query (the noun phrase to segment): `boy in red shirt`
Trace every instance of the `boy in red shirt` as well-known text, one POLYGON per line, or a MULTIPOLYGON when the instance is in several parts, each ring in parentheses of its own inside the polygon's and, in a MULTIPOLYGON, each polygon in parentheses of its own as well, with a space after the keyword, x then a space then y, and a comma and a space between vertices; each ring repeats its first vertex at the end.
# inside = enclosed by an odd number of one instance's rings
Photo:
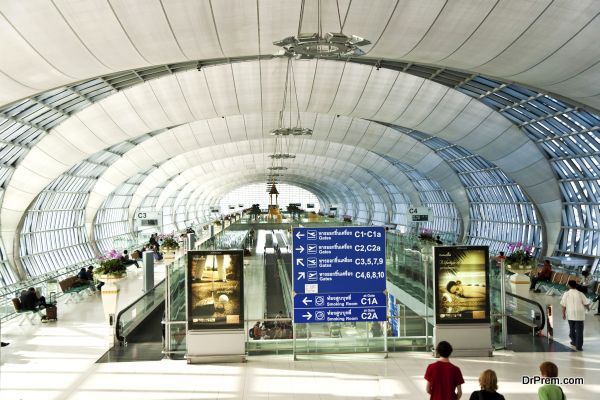
POLYGON ((441 360, 428 365, 424 378, 427 382, 426 390, 432 400, 458 400, 462 395, 461 385, 465 382, 460 369, 456 366, 449 362, 449 358, 453 350, 452 346, 447 341, 442 341, 437 345, 436 350, 441 360))

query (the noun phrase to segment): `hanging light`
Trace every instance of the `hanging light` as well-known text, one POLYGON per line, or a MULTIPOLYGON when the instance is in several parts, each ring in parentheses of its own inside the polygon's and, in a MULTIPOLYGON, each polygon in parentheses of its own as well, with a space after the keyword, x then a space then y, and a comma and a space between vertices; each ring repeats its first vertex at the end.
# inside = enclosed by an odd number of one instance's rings
POLYGON ((327 32, 323 33, 322 24, 322 15, 321 0, 318 0, 317 11, 318 32, 302 33, 301 29, 304 17, 305 4, 305 0, 303 0, 301 5, 300 22, 298 32, 296 36, 290 36, 278 41, 273 42, 273 44, 283 48, 285 54, 300 59, 325 58, 335 58, 359 56, 367 54, 359 47, 371 44, 370 41, 355 35, 347 35, 342 32, 343 28, 340 17, 339 3, 336 1, 338 15, 339 27, 340 32, 327 32))
POLYGON ((302 33, 297 36, 291 36, 278 41, 273 42, 274 45, 282 47, 287 55, 293 56, 297 59, 328 58, 335 58, 359 56, 366 54, 360 47, 372 43, 370 41, 355 35, 348 36, 342 33, 326 32, 323 36, 318 33, 302 33))

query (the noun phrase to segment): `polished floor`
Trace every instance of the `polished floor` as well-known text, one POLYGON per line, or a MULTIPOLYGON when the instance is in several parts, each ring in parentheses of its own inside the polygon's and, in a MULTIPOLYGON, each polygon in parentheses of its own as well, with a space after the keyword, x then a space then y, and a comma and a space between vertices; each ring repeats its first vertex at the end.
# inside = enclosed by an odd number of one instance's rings
MULTIPOLYGON (((426 399, 423 374, 427 365, 436 360, 428 353, 392 353, 386 360, 380 355, 352 355, 304 357, 295 362, 290 355, 276 356, 251 356, 246 363, 193 365, 174 360, 96 363, 108 350, 108 328, 104 320, 100 294, 95 294, 76 304, 59 304, 59 321, 31 326, 18 326, 13 321, 1 326, 2 340, 12 342, 1 350, 0 379, 0 400, 107 399, 114 400, 153 399, 426 399)), ((584 384, 562 386, 569 400, 598 398, 600 390, 600 320, 592 314, 588 314, 586 319, 584 352, 522 353, 498 350, 492 358, 457 358, 453 361, 461 368, 466 382, 463 388, 466 399, 477 386, 477 376, 483 369, 493 368, 499 376, 501 393, 508 399, 535 399, 538 385, 522 384, 522 375, 535 375, 539 364, 547 359, 559 365, 560 377, 583 377, 584 384)), ((119 305, 123 306, 141 294, 142 271, 131 269, 126 281, 122 281, 119 305)), ((566 321, 556 320, 556 339, 568 346, 566 321)), ((542 304, 551 303, 557 305, 559 298, 533 294, 542 304)), ((161 279, 161 269, 157 267, 156 279, 161 279)))

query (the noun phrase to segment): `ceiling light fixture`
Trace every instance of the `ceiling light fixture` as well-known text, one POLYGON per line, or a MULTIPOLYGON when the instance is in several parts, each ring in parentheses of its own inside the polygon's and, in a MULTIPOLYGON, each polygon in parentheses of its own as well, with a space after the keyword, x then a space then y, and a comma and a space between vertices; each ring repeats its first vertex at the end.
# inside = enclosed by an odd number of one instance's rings
POLYGON ((286 55, 295 57, 297 59, 328 58, 335 58, 360 56, 367 54, 359 47, 371 44, 370 41, 355 35, 347 35, 343 33, 343 27, 339 8, 339 4, 336 0, 337 11, 339 24, 339 32, 327 32, 323 33, 322 22, 322 13, 321 0, 318 0, 316 13, 317 11, 318 32, 302 33, 301 31, 304 18, 305 4, 306 0, 303 0, 301 6, 300 21, 297 34, 296 36, 290 36, 278 41, 273 42, 274 45, 282 47, 286 55))
POLYGON ((269 155, 270 158, 275 159, 292 159, 296 157, 295 155, 287 153, 279 153, 277 154, 273 154, 269 155))

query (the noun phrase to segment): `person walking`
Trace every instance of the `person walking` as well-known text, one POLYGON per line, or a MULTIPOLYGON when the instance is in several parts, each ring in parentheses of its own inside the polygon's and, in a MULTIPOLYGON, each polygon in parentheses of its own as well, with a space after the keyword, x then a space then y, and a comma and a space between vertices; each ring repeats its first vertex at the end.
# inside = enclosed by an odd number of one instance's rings
POLYGON ((427 380, 426 391, 430 396, 430 400, 458 400, 462 395, 461 385, 465 383, 460 368, 451 363, 449 358, 453 350, 451 344, 446 341, 440 341, 436 347, 436 353, 440 356, 440 360, 434 363, 428 365, 424 378, 427 380))
POLYGON ((569 336, 571 341, 570 344, 575 347, 578 351, 582 351, 585 314, 585 310, 589 310, 589 300, 584 294, 577 290, 577 282, 574 280, 569 280, 568 283, 569 290, 563 294, 561 301, 563 320, 567 318, 569 326, 569 336))

